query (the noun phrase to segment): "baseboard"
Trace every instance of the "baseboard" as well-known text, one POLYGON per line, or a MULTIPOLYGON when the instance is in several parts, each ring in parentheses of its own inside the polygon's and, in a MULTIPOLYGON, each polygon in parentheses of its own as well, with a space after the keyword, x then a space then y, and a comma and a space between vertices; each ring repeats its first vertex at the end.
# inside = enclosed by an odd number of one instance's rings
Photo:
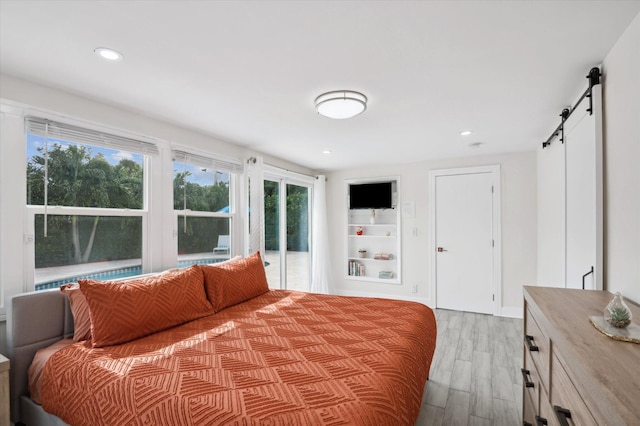
POLYGON ((513 318, 517 318, 522 319, 523 317, 523 308, 521 307, 502 307, 500 312, 500 316, 513 318))
POLYGON ((335 289, 330 292, 335 295, 346 296, 367 297, 384 298, 398 300, 413 301, 427 306, 431 308, 434 306, 429 299, 415 297, 411 297, 401 296, 391 294, 383 293, 377 293, 361 291, 353 291, 341 289, 335 289))

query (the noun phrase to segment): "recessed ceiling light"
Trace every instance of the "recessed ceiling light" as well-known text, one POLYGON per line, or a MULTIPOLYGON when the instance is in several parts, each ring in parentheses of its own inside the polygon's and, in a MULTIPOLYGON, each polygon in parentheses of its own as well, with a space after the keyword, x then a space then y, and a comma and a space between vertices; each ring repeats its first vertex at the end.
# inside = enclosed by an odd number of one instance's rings
POLYGON ((104 59, 111 61, 120 61, 123 59, 123 55, 119 52, 115 50, 107 48, 100 47, 95 49, 94 50, 94 54, 95 53, 104 59))
POLYGON ((333 152, 330 150, 325 150, 321 152, 324 154, 330 154, 333 152))
POLYGON ((463 130, 465 131, 461 131, 460 134, 462 136, 467 136, 472 134, 472 131, 468 130, 463 130))

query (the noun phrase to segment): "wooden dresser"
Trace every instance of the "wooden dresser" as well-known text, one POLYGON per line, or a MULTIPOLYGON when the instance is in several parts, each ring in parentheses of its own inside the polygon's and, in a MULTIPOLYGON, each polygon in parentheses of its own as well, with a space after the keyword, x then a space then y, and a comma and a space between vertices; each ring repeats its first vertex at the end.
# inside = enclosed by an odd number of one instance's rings
POLYGON ((9 374, 10 362, 7 358, 0 354, 0 426, 10 426, 9 407, 9 374))
MULTIPOLYGON (((640 344, 613 340, 597 331, 590 322, 588 316, 602 315, 604 308, 613 296, 609 292, 539 287, 524 287, 524 365, 522 370, 523 380, 523 425, 582 425, 640 425, 640 344)), ((637 324, 640 320, 640 308, 628 303, 633 315, 633 322, 637 324)))

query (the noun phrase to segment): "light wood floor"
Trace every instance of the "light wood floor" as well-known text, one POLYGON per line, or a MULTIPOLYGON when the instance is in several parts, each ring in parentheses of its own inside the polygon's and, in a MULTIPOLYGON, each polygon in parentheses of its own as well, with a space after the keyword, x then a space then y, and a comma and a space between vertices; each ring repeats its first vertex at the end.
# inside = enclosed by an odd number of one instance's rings
POLYGON ((424 395, 422 408, 415 426, 462 426, 521 425, 522 376, 520 370, 522 363, 522 320, 471 313, 436 309, 438 333, 436 349, 424 395))

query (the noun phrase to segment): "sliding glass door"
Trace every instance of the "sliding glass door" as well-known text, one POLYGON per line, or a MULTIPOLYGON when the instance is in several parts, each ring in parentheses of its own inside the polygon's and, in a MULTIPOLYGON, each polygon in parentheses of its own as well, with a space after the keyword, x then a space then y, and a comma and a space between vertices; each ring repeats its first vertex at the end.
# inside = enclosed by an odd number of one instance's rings
POLYGON ((311 183, 294 180, 269 173, 265 174, 264 187, 265 217, 265 259, 268 264, 266 268, 267 276, 270 287, 304 291, 309 291, 310 285, 311 255, 310 251, 311 201, 311 183))
POLYGON ((280 205, 281 196, 280 191, 280 182, 264 179, 264 212, 265 254, 264 258, 265 262, 265 270, 270 288, 284 288, 281 284, 281 254, 287 250, 281 251, 280 242, 280 224, 281 220, 280 205))

